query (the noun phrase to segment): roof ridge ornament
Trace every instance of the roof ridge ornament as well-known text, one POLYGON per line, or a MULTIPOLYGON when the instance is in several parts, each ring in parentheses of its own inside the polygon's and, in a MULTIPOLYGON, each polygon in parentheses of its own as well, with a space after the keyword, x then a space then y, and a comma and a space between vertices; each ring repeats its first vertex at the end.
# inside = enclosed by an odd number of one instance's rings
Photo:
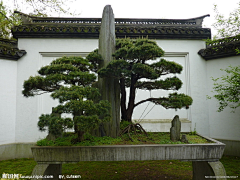
POLYGON ((205 14, 207 15, 198 16, 200 17, 190 18, 193 19, 204 19, 206 17, 210 17, 210 14, 205 14))
MULTIPOLYGON (((191 19, 196 21, 197 25, 201 26, 202 28, 202 23, 205 17, 210 17, 210 14, 208 14, 194 18, 191 18, 191 19)), ((190 20, 190 19, 189 18, 189 20, 190 20)))
POLYGON ((19 14, 22 20, 23 24, 33 23, 32 16, 29 15, 21 12, 19 11, 15 11, 13 12, 19 14))

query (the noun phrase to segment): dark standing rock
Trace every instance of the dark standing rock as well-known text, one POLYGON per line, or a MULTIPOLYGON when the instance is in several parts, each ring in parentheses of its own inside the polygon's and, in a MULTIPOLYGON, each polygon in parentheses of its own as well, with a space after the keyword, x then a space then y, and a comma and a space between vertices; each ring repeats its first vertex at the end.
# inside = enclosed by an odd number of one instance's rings
MULTIPOLYGON (((120 128, 120 90, 118 82, 118 80, 113 78, 99 78, 97 85, 100 91, 103 100, 108 100, 111 104, 111 108, 110 112, 112 120, 111 122, 103 123, 100 127, 100 132, 97 133, 99 134, 103 134, 107 136, 116 137, 118 136, 120 128)), ((112 55, 115 51, 115 21, 113 11, 110 5, 108 5, 104 7, 101 24, 101 28, 99 36, 99 54, 101 54, 104 60, 100 65, 100 68, 105 67, 106 67, 109 62, 113 60, 113 56, 112 55)))
POLYGON ((189 143, 187 139, 187 137, 184 133, 181 138, 181 142, 188 143, 189 143))
POLYGON ((172 121, 172 127, 170 129, 170 139, 173 141, 178 141, 180 140, 181 124, 180 119, 179 121, 179 117, 177 114, 172 121))

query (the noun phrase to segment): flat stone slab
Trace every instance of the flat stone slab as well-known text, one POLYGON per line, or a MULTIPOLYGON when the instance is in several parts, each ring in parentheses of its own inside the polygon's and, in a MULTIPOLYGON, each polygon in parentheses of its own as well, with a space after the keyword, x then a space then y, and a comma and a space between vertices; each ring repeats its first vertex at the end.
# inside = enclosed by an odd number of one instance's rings
POLYGON ((69 163, 73 163, 81 161, 119 161, 152 160, 175 160, 198 161, 216 161, 222 158, 225 146, 226 145, 218 141, 209 138, 204 137, 213 143, 201 144, 157 144, 135 145, 116 145, 94 146, 61 146, 56 147, 52 146, 36 146, 32 147, 32 151, 35 162, 36 161, 39 163, 56 164, 69 163))

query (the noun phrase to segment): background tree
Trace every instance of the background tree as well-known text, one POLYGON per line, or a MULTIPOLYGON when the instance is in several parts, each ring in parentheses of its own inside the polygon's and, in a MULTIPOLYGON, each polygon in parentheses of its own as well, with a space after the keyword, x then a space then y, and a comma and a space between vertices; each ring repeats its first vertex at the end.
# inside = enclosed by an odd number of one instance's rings
POLYGON ((77 0, 25 0, 20 2, 19 0, 9 0, 7 1, 13 1, 14 7, 14 9, 19 10, 19 11, 24 10, 20 7, 24 7, 24 9, 28 11, 28 14, 32 15, 43 16, 54 15, 52 14, 56 15, 54 16, 62 14, 67 15, 74 15, 75 13, 70 11, 70 7, 68 5, 77 0))
MULTIPOLYGON (((213 92, 218 93, 212 97, 217 98, 219 105, 218 112, 220 112, 224 110, 227 106, 233 109, 232 113, 233 112, 234 112, 236 108, 240 106, 239 99, 240 101, 240 66, 235 67, 229 66, 229 68, 224 69, 220 69, 228 74, 223 76, 222 76, 219 78, 212 78, 212 79, 214 82, 213 92)), ((213 98, 209 96, 208 96, 209 99, 213 98)))
POLYGON ((15 10, 27 13, 34 16, 40 16, 45 17, 51 15, 55 15, 55 17, 57 13, 58 16, 63 15, 68 15, 72 16, 77 14, 73 12, 72 12, 68 6, 72 2, 76 0, 26 0, 22 1, 14 0, 1 0, 0 5, 0 37, 3 38, 8 38, 6 39, 12 38, 11 32, 11 28, 16 25, 18 25, 22 22, 18 14, 14 13, 15 10), (29 12, 24 12, 27 10, 29 12), (24 7, 24 9, 21 8, 24 7))
POLYGON ((4 5, 2 1, 0 3, 0 37, 6 39, 12 38, 11 37, 11 28, 15 25, 19 25, 21 23, 20 19, 18 15, 14 14, 5 6, 4 5))
POLYGON ((240 28, 239 30, 240 24, 240 1, 238 4, 238 7, 230 13, 228 17, 226 17, 218 11, 217 5, 214 5, 215 19, 215 23, 213 23, 213 27, 217 30, 217 33, 214 37, 214 39, 218 39, 223 38, 235 36, 240 34, 240 28))
POLYGON ((56 136, 62 135, 64 129, 74 127, 75 132, 78 136, 77 141, 82 141, 84 133, 90 131, 95 128, 97 128, 99 123, 109 121, 110 119, 109 111, 110 105, 108 101, 99 100, 100 93, 97 88, 91 87, 97 76, 89 71, 96 71, 95 66, 97 62, 93 60, 94 66, 86 59, 79 57, 63 57, 55 60, 49 65, 43 67, 38 71, 39 75, 30 78, 24 82, 22 94, 27 97, 44 94, 45 93, 50 93, 53 99, 58 99, 60 104, 53 108, 52 114, 44 114, 40 116, 38 124, 39 130, 44 131, 48 128, 49 134, 56 136), (64 118, 60 116, 64 113, 72 114, 72 118, 64 118))
MULTIPOLYGON (((238 7, 231 12, 227 17, 222 14, 218 11, 218 9, 217 5, 214 5, 215 18, 215 22, 211 25, 216 29, 216 34, 214 35, 212 39, 207 39, 205 40, 207 45, 212 46, 213 46, 216 44, 220 45, 224 43, 233 42, 239 40, 240 36, 240 28, 239 30, 240 22, 240 1, 238 4, 238 7)), ((237 47, 235 50, 238 55, 240 52, 240 51, 237 47)), ((218 47, 216 46, 213 48, 217 51, 218 51, 218 47)))
POLYGON ((175 76, 173 77, 169 77, 164 80, 160 79, 160 77, 173 73, 174 74, 182 72, 182 66, 174 62, 168 61, 164 59, 156 59, 164 55, 164 51, 153 41, 146 39, 139 39, 135 40, 127 39, 118 39, 116 42, 116 51, 114 55, 115 59, 109 63, 106 67, 99 70, 98 73, 100 77, 111 77, 115 78, 119 80, 120 91, 121 95, 121 108, 122 120, 130 122, 132 121, 132 116, 134 108, 141 104, 145 102, 151 102, 164 107, 168 109, 169 108, 179 109, 183 107, 189 107, 192 103, 192 98, 184 94, 171 93, 168 97, 159 97, 153 98, 153 97, 137 102, 135 102, 136 93, 137 89, 148 90, 156 90, 160 89, 167 90, 177 90, 181 88, 182 83, 180 79, 175 76), (129 98, 126 94, 126 88, 130 88, 129 98), (128 98, 128 105, 127 102, 127 98, 128 98))

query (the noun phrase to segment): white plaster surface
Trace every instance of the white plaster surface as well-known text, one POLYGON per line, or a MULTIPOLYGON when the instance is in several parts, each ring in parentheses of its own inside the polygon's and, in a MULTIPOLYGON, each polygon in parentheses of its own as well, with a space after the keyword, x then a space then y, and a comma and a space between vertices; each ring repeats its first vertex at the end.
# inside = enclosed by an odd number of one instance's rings
POLYGON ((2 144, 11 143, 15 141, 15 131, 16 111, 16 90, 17 70, 17 63, 16 61, 0 59, 0 144, 2 144))
MULTIPOLYGON (((143 128, 148 132, 170 132, 171 124, 172 119, 145 119, 141 120, 133 120, 134 122, 139 123, 140 123, 143 128)), ((193 131, 192 127, 191 126, 191 121, 190 121, 186 119, 180 119, 181 123, 181 132, 189 132, 193 131)))
MULTIPOLYGON (((218 102, 215 98, 211 98, 213 99, 208 100, 208 107, 209 121, 210 133, 210 137, 218 139, 233 140, 240 140, 240 129, 239 131, 240 123, 239 119, 240 115, 240 108, 236 109, 235 113, 231 112, 233 110, 227 107, 221 112, 217 112, 218 108, 218 102)), ((212 92, 213 90, 213 82, 210 77, 217 78, 227 74, 225 71, 221 71, 220 69, 225 69, 229 67, 227 66, 238 66, 240 65, 240 61, 239 56, 233 56, 235 57, 230 57, 207 61, 207 84, 208 92, 207 94, 212 97, 212 96, 217 93, 212 92)))

